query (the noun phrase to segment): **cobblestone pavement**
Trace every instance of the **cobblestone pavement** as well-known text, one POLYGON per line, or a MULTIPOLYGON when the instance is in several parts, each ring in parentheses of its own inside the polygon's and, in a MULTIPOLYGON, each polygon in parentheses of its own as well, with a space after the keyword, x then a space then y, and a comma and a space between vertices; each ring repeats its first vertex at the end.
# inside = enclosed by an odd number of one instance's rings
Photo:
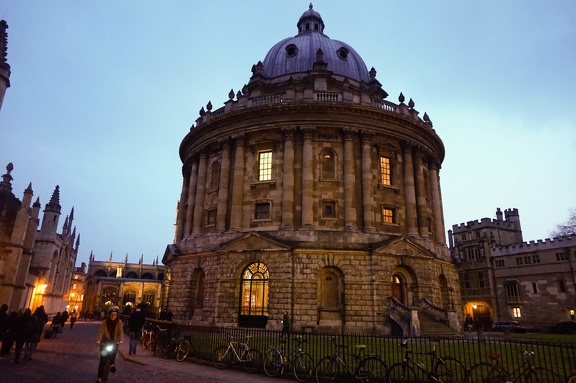
MULTIPOLYGON (((99 347, 95 342, 99 322, 76 322, 73 330, 67 325, 62 333, 55 339, 42 339, 32 360, 23 360, 23 354, 19 364, 14 363, 14 348, 7 357, 0 358, 0 383, 37 383, 41 382, 52 383, 96 383, 99 357, 99 347)), ((255 374, 249 374, 240 370, 219 370, 204 362, 186 360, 182 362, 164 359, 158 356, 153 356, 151 351, 145 350, 139 345, 136 356, 128 356, 128 336, 120 346, 116 360, 117 372, 110 375, 109 382, 168 383, 188 382, 193 383, 224 383, 228 382, 239 383, 253 383, 277 382, 280 380, 264 376, 262 372, 255 374)))

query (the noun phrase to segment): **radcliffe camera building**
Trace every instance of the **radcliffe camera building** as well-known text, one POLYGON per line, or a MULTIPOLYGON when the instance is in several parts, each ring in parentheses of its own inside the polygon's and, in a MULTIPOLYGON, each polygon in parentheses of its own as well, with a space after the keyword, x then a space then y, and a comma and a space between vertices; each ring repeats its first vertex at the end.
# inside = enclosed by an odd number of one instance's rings
POLYGON ((446 151, 427 114, 421 116, 412 100, 400 93, 397 104, 389 101, 373 67, 369 71, 361 57, 350 45, 325 35, 324 19, 310 6, 297 22, 297 35, 280 40, 252 68, 252 75, 242 90, 231 90, 222 108, 214 109, 209 101, 180 145, 183 181, 177 216, 175 243, 167 247, 163 261, 167 266, 168 305, 177 317, 201 324, 278 328, 285 309, 292 315, 295 330, 322 331, 375 332, 386 334, 425 334, 440 331, 431 327, 439 318, 448 333, 458 327, 456 314, 461 312, 457 269, 446 246, 439 172, 446 151))

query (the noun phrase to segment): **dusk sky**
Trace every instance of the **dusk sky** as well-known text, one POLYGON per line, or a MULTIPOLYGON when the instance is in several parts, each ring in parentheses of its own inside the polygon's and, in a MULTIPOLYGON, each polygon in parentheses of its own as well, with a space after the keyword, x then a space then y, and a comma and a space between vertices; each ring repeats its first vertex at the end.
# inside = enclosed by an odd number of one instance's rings
MULTIPOLYGON (((216 109, 249 81, 252 65, 263 59, 274 43, 297 34, 296 24, 310 1, 279 0, 223 1, 168 0, 164 1, 79 1, 1 0, 0 17, 8 22, 8 60, 12 73, 0 115, 0 173, 5 174, 8 162, 13 162, 13 191, 19 199, 30 182, 44 209, 56 185, 60 185, 61 225, 74 206, 76 232, 81 236, 77 267, 93 252, 97 260, 107 260, 112 252, 114 261, 137 262, 142 255, 146 264, 163 257, 166 246, 173 241, 176 210, 182 184, 179 144, 209 100, 216 109)), ((496 209, 518 208, 525 241, 547 238, 556 225, 567 221, 569 210, 576 207, 576 1, 497 0, 477 1, 445 0, 363 1, 319 0, 312 3, 324 20, 326 36, 350 44, 363 58, 368 68, 374 67, 390 101, 397 103, 399 92, 413 99, 421 116, 426 111, 445 145, 446 155, 440 174, 446 227, 484 217, 495 218, 496 209)))

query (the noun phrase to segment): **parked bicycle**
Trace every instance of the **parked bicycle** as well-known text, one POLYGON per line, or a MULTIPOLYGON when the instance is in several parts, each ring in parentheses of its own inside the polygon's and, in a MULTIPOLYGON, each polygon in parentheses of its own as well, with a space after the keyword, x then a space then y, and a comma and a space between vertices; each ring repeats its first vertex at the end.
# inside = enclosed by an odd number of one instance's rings
POLYGON ((471 367, 468 373, 467 382, 472 383, 480 382, 499 383, 513 383, 517 382, 540 383, 562 383, 563 379, 556 372, 544 367, 536 366, 533 361, 535 353, 531 351, 524 351, 522 354, 523 361, 521 365, 516 368, 511 372, 507 371, 501 364, 502 355, 497 353, 487 355, 492 363, 480 362, 471 367))
POLYGON ((404 382, 411 382, 422 381, 416 377, 423 375, 428 382, 447 383, 463 383, 466 379, 466 369, 460 361, 453 357, 441 357, 437 355, 436 348, 436 343, 433 343, 432 351, 422 352, 416 352, 409 349, 407 340, 403 340, 401 345, 405 350, 403 361, 390 366, 389 373, 389 383, 404 382), (429 367, 425 364, 412 358, 413 355, 423 355, 429 357, 430 362, 429 367))
POLYGON ((340 375, 345 374, 363 382, 374 382, 383 383, 387 382, 388 369, 385 363, 377 356, 373 355, 363 356, 366 345, 355 345, 356 353, 344 351, 348 347, 345 345, 340 345, 336 344, 335 337, 331 337, 334 348, 332 354, 321 359, 316 366, 316 379, 318 383, 328 383, 332 382, 340 375))
POLYGON ((164 340, 157 346, 160 352, 160 354, 163 358, 168 359, 176 357, 179 362, 183 361, 188 355, 193 348, 190 336, 185 336, 180 340, 179 334, 179 330, 177 329, 174 335, 164 340))
POLYGON ((222 346, 218 347, 213 350, 211 359, 214 366, 220 369, 224 369, 237 362, 241 364, 247 372, 254 373, 258 370, 261 364, 262 358, 261 354, 258 350, 249 348, 249 341, 253 336, 246 336, 244 343, 233 341, 233 336, 228 333, 229 342, 227 346, 222 346))
POLYGON ((306 341, 298 337, 293 338, 296 344, 292 351, 287 354, 285 351, 286 341, 282 341, 282 347, 269 346, 265 356, 263 365, 266 375, 273 377, 283 374, 285 369, 291 368, 296 379, 300 382, 305 382, 309 381, 313 374, 314 370, 314 361, 312 357, 301 349, 300 345, 306 341))

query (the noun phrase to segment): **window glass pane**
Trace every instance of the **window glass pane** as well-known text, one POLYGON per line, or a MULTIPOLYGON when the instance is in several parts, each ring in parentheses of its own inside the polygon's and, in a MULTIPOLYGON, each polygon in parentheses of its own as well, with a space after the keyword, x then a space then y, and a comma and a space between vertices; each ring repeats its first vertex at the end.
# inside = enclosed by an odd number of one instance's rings
POLYGON ((388 209, 384 208, 383 211, 383 222, 386 223, 394 223, 394 212, 392 209, 388 209))
POLYGON ((381 178, 380 180, 381 184, 386 185, 391 185, 391 174, 390 163, 390 159, 386 157, 380 157, 380 168, 381 178))
POLYGON ((259 176, 258 181, 272 180, 272 151, 264 151, 259 153, 259 176))

